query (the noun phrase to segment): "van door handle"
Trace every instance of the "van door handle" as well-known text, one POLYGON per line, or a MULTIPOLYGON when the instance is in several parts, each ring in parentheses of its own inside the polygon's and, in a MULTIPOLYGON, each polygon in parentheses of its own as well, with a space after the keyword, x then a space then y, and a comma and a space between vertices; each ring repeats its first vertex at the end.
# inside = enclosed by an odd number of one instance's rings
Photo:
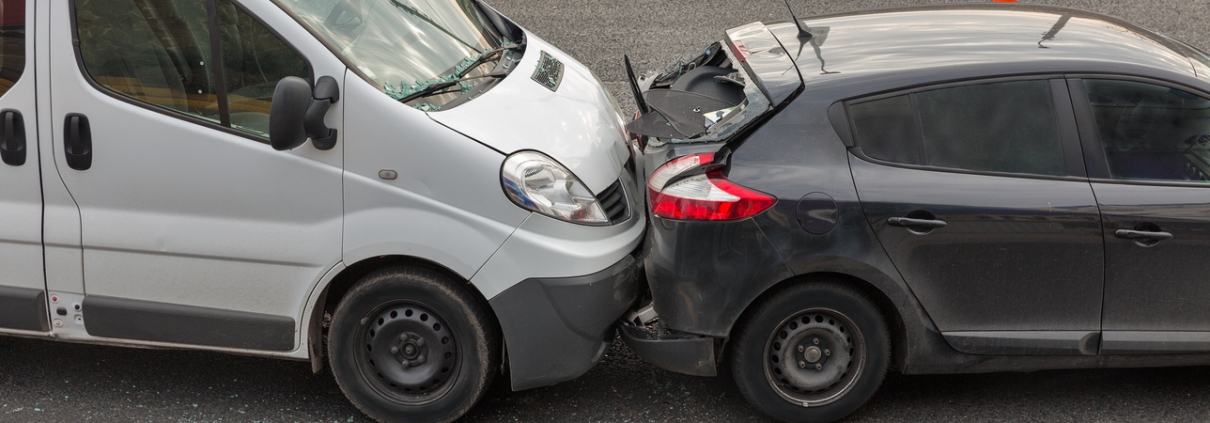
POLYGON ((891 217, 887 219, 887 223, 892 226, 915 228, 920 228, 935 229, 947 227, 947 222, 942 220, 930 219, 918 219, 903 217, 891 217))
POLYGON ((1114 232, 1115 237, 1126 239, 1152 241, 1161 241, 1173 238, 1173 234, 1169 232, 1159 231, 1144 231, 1123 229, 1119 229, 1114 232))
POLYGON ((24 164, 26 160, 26 138, 22 114, 15 110, 4 110, 0 112, 0 125, 4 125, 1 131, 4 137, 0 141, 0 158, 5 163, 12 166, 20 166, 24 164))
POLYGON ((90 168, 92 160, 92 147, 90 125, 87 117, 82 114, 72 113, 65 116, 64 133, 64 150, 67 164, 73 169, 82 171, 90 168))

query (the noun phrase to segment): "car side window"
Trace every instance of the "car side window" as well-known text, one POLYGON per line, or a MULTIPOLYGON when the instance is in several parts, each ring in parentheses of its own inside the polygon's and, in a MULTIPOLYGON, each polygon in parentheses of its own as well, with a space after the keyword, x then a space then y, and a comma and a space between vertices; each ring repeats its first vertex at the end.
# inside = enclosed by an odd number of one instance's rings
POLYGON ((1084 81, 1112 179, 1124 180, 1144 180, 1210 182, 1210 100, 1186 91, 1161 85, 1130 81, 1089 79, 1084 81))
POLYGON ((183 114, 260 137, 267 137, 269 107, 276 82, 287 75, 310 79, 309 65, 298 54, 257 21, 227 0, 76 0, 74 9, 80 57, 83 67, 94 82, 114 92, 142 103, 183 114), (222 67, 214 59, 211 29, 212 23, 219 33, 222 67), (218 14, 214 23, 209 20, 208 7, 214 7, 218 14))
POLYGON ((0 49, 0 96, 4 95, 19 80, 25 68, 26 51, 25 32, 25 6, 26 0, 1 0, 0 5, 0 41, 3 45, 0 49))
POLYGON ((968 85, 932 90, 850 105, 858 145, 869 157, 898 163, 977 171, 1061 176, 1065 174, 1061 140, 1049 82, 1045 80, 1031 80, 968 85))

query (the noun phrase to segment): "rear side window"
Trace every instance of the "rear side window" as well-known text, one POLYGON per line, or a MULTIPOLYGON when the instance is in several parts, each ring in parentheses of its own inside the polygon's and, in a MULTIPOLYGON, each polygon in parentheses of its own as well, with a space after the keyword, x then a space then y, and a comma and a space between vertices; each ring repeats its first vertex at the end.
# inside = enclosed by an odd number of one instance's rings
POLYGON ((0 96, 8 92, 21 76, 25 67, 26 52, 25 33, 25 6, 26 0, 1 0, 0 5, 0 41, 3 45, 0 49, 0 96))
POLYGON ((922 145, 919 139, 919 133, 909 95, 903 95, 886 99, 853 105, 849 108, 853 118, 856 136, 863 153, 875 159, 905 164, 924 165, 921 149, 922 145))
POLYGON ((869 157, 890 162, 985 172, 998 172, 1061 176, 1065 174, 1061 139, 1048 80, 1036 80, 970 85, 919 92, 850 106, 858 144, 869 157))
POLYGON ((83 67, 96 83, 117 93, 140 102, 261 137, 267 136, 269 106, 276 82, 287 75, 310 79, 309 65, 299 55, 262 25, 227 0, 76 0, 75 5, 76 28, 83 67), (211 27, 217 28, 221 50, 212 45, 211 27), (211 22, 208 8, 215 8, 217 20, 211 22), (222 67, 214 58, 216 49, 221 51, 222 67))
POLYGON ((1184 90, 1140 82, 1113 80, 1084 80, 1112 178, 1122 180, 1140 180, 1210 182, 1210 100, 1184 90))

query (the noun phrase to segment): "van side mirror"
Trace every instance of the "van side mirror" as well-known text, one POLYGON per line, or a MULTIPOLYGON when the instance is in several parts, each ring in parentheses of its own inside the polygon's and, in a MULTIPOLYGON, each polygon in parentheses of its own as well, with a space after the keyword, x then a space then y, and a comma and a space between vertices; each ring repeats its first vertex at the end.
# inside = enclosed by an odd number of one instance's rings
POLYGON ((281 151, 293 149, 303 145, 309 137, 317 149, 326 150, 334 148, 337 137, 337 130, 328 128, 323 121, 332 104, 339 100, 339 88, 335 79, 330 76, 319 77, 314 90, 306 81, 297 77, 290 76, 282 79, 276 86, 269 116, 270 144, 275 149, 281 151))

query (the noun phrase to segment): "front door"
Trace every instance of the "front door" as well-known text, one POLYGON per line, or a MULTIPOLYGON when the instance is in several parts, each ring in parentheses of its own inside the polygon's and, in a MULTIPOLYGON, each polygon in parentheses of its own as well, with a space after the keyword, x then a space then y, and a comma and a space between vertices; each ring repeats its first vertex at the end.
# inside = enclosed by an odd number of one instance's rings
POLYGON ((1210 96, 1177 86, 1141 80, 1085 79, 1071 81, 1073 97, 1087 123, 1085 138, 1094 140, 1088 147, 1090 176, 1102 212, 1106 253, 1106 275, 1103 354, 1210 351, 1210 241, 1210 96))
POLYGON ((850 161, 856 186, 865 214, 890 258, 938 328, 957 350, 979 354, 1095 354, 1101 314, 1103 251, 1098 210, 1079 155, 1079 142, 1063 80, 1035 79, 977 83, 893 95, 849 104, 858 147, 850 161))
MULTIPOLYGON (((269 105, 278 80, 290 75, 313 81, 328 74, 343 82, 344 67, 290 18, 268 1, 242 5, 232 0, 77 0, 52 3, 51 77, 55 160, 61 179, 79 207, 84 277, 83 322, 89 337, 277 351, 293 351, 303 303, 320 277, 340 261, 342 216, 341 146, 322 152, 309 143, 289 152, 274 151, 267 143, 269 105)), ((329 126, 338 127, 342 108, 338 103, 328 115, 329 126)))
POLYGON ((33 69, 34 0, 1 0, 0 5, 0 159, 0 208, 3 221, 0 225, 0 292, 0 330, 15 330, 44 332, 49 331, 42 258, 42 191, 39 165, 35 75, 33 69))

